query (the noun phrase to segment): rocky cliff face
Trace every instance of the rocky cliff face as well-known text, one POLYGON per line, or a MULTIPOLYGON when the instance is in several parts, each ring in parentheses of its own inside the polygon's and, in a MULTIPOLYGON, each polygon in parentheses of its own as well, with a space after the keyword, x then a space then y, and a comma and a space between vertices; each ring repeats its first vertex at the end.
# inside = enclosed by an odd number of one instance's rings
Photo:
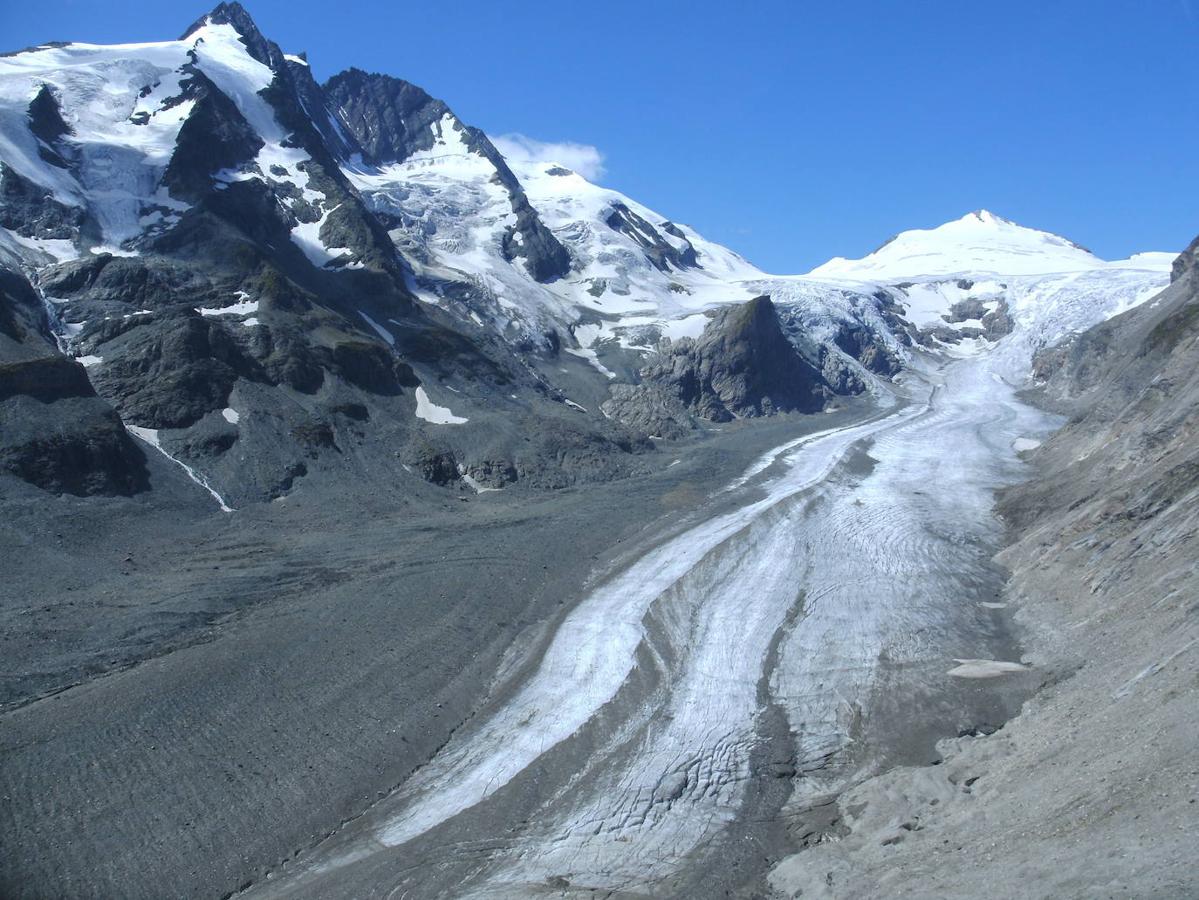
POLYGON ((572 263, 568 252, 541 221, 505 160, 483 132, 460 123, 446 104, 406 81, 385 75, 368 73, 352 68, 332 77, 323 87, 334 114, 362 149, 348 148, 346 159, 352 160, 356 152, 362 161, 375 168, 405 162, 418 153, 433 151, 445 128, 459 130, 466 150, 484 160, 494 171, 493 178, 507 193, 515 220, 507 229, 501 245, 507 260, 523 259, 535 280, 545 282, 566 276, 572 263))
POLYGON ((40 301, 23 276, 0 268, 0 468, 46 490, 81 495, 135 493, 148 487, 143 455, 126 432, 112 407, 97 396, 89 381, 84 366, 60 353, 54 346, 40 301))
POLYGON ((1038 455, 1042 477, 1006 497, 1003 508, 1024 529, 1043 518, 1096 525, 1109 532, 1134 531, 1169 511, 1174 504, 1184 503, 1199 487, 1199 451, 1195 439, 1199 426, 1199 282, 1194 263, 1194 244, 1175 264, 1172 286, 1150 303, 1110 320, 1034 358, 1039 400, 1071 417, 1069 422, 1038 455))
POLYGON ((1176 259, 1172 267, 1172 281, 1178 281, 1189 274, 1193 274, 1199 266, 1199 238, 1196 238, 1176 259))
POLYGON ((655 268, 663 272, 699 267, 698 253, 684 233, 670 222, 661 223, 658 228, 623 203, 616 202, 604 222, 611 228, 625 235, 638 244, 655 268), (675 242, 667 241, 666 234, 674 238, 675 242))
POLYGON ((736 307, 730 307, 715 314, 698 339, 686 338, 661 343, 658 353, 642 371, 640 385, 616 385, 603 409, 612 417, 664 436, 676 435, 693 426, 693 418, 722 422, 783 412, 814 412, 822 408, 829 390, 819 369, 806 360, 784 334, 770 297, 762 296, 736 307))

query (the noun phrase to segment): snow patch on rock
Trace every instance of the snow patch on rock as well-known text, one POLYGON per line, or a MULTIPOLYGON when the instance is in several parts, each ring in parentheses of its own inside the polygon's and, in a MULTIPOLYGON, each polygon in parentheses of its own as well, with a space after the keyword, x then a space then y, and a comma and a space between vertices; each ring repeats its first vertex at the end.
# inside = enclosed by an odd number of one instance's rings
POLYGON ((416 387, 415 394, 417 404, 415 414, 419 418, 434 424, 453 425, 468 423, 469 419, 455 415, 449 408, 435 404, 429 398, 423 387, 416 387))

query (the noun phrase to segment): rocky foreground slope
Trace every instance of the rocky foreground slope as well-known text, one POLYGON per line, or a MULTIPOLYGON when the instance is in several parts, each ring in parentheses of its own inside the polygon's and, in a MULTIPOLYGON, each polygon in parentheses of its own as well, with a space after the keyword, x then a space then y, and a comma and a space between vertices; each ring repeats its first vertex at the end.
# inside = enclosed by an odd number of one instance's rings
POLYGON ((1031 454, 1035 476, 1003 493, 999 507, 1010 527, 1012 543, 998 558, 1012 572, 1002 600, 1015 609, 1028 661, 1040 674, 1041 688, 1017 717, 995 734, 942 742, 936 766, 898 770, 860 785, 838 801, 844 824, 839 834, 778 866, 771 883, 787 897, 1189 897, 1199 893, 1193 846, 1199 814, 1199 723, 1194 716, 1199 664, 1199 240, 1174 263, 1172 285, 1157 298, 1038 355, 1032 400, 1069 416, 1064 426, 1031 454))

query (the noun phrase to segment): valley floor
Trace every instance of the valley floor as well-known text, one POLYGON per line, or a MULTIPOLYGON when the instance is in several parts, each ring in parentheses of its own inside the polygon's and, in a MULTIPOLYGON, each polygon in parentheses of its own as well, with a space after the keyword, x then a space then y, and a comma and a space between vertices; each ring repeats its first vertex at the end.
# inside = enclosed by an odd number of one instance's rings
POLYGON ((258 880, 284 860, 301 853, 400 785, 481 707, 498 672, 513 681, 592 578, 619 564, 630 549, 676 528, 764 451, 796 436, 860 419, 870 411, 860 406, 840 413, 744 423, 682 445, 662 444, 647 475, 560 492, 457 493, 429 486, 399 504, 378 494, 292 495, 288 500, 227 514, 167 460, 149 455, 154 490, 133 499, 55 498, 10 478, 1 483, 6 513, 0 528, 0 556, 6 560, 0 594, 0 701, 0 894, 6 897, 219 897, 258 880))

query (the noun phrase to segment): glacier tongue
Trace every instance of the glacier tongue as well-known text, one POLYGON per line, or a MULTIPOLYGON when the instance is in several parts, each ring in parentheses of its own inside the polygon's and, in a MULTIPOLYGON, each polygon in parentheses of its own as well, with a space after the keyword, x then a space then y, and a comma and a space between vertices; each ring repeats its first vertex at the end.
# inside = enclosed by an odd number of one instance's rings
MULTIPOLYGON (((741 503, 647 549, 582 599, 556 629, 535 669, 511 693, 502 693, 396 792, 252 896, 319 896, 332 884, 382 878, 399 891, 481 897, 522 896, 560 877, 581 890, 649 890, 704 864, 688 854, 719 846, 732 825, 748 827, 767 785, 782 777, 799 810, 874 769, 897 744, 920 745, 946 714, 936 699, 956 658, 1001 658, 1009 649, 988 626, 992 612, 973 600, 992 597, 1000 579, 987 563, 1002 530, 990 512, 994 489, 1020 476, 1015 439, 1048 432, 1053 420, 1021 403, 1005 380, 1007 357, 994 351, 959 360, 924 359, 908 377, 901 404, 868 422, 833 428, 779 448, 774 463, 756 464, 734 485, 741 503), (462 846, 488 846, 486 857, 463 863, 462 846), (420 867, 396 865, 414 857, 430 863, 420 867)), ((990 715, 993 700, 979 696, 964 702, 971 715, 990 715)))

